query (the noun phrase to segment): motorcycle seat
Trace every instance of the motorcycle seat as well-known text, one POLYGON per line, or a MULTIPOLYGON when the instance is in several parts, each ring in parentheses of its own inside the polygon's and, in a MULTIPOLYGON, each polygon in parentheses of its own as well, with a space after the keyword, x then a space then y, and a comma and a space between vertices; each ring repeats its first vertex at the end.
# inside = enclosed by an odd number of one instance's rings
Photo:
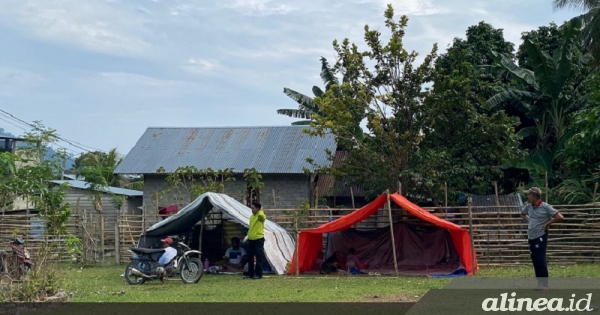
POLYGON ((149 254, 164 253, 165 251, 165 249, 158 249, 140 248, 131 248, 131 252, 132 251, 137 254, 149 254))

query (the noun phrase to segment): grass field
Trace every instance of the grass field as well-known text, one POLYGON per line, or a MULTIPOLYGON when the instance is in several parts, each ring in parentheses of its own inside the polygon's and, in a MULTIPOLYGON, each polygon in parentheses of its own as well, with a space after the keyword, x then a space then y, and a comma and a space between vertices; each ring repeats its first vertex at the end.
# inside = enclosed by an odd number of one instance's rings
MULTIPOLYGON (((198 284, 184 285, 178 277, 163 284, 159 281, 148 282, 142 285, 130 286, 121 276, 126 266, 83 267, 67 266, 68 288, 75 302, 337 302, 369 302, 416 301, 430 289, 444 287, 451 279, 437 279, 422 277, 350 276, 317 276, 313 277, 277 276, 273 275, 259 280, 244 280, 239 276, 206 274, 198 284)), ((587 265, 550 265, 550 277, 600 277, 600 265, 589 264, 587 265)), ((481 267, 477 277, 532 277, 534 268, 527 266, 521 267, 481 267)))

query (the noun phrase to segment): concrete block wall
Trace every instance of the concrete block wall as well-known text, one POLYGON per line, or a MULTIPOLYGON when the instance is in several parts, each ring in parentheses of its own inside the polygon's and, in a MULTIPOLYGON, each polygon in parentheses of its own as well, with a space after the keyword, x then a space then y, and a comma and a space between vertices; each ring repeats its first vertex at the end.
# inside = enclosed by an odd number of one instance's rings
MULTIPOLYGON (((261 191, 260 201, 265 209, 297 209, 302 203, 310 201, 311 196, 309 176, 301 174, 262 174, 265 186, 261 191)), ((168 186, 164 175, 144 175, 144 205, 149 209, 148 213, 155 213, 153 209, 157 209, 155 193, 166 190, 168 186)), ((180 190, 169 194, 164 194, 158 201, 158 206, 165 206, 171 204, 177 204, 180 210, 191 201, 188 193, 180 190)), ((225 193, 235 199, 245 204, 245 195, 246 189, 243 177, 240 174, 235 181, 226 182, 225 187, 225 193)))

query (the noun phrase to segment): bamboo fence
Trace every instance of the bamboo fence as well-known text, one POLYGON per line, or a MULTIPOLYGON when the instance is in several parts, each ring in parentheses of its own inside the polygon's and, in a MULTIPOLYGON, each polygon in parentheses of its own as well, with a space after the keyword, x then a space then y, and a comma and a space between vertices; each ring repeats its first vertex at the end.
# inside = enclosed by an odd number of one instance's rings
MULTIPOLYGON (((520 216, 521 206, 473 206, 471 207, 452 207, 451 212, 446 212, 445 208, 424 208, 431 213, 472 231, 473 244, 480 266, 529 264, 530 260, 526 234, 527 224, 520 216)), ((124 263, 130 261, 131 253, 127 251, 136 245, 142 233, 159 219, 154 216, 151 218, 140 215, 121 215, 117 217, 107 218, 93 211, 82 211, 72 216, 67 225, 69 233, 80 238, 82 242, 83 260, 87 262, 101 262, 124 263)), ((591 205, 559 205, 553 207, 562 213, 566 220, 551 227, 549 235, 548 257, 549 263, 594 263, 600 259, 600 207, 591 205)), ((35 251, 44 240, 34 215, 0 215, 0 250, 10 250, 9 238, 23 237, 26 241, 27 246, 35 251)), ((432 225, 416 218, 407 212, 392 205, 391 212, 386 206, 361 223, 357 224, 355 228, 364 230, 388 227, 391 223, 402 222, 425 226, 432 225)), ((307 215, 299 215, 298 226, 299 230, 316 227, 354 211, 353 209, 319 209, 309 209, 307 215)), ((265 209, 268 219, 284 227, 294 236, 296 228, 294 218, 301 209, 265 209)), ((54 259, 58 261, 71 260, 64 242, 64 235, 48 241, 57 245, 54 259)))

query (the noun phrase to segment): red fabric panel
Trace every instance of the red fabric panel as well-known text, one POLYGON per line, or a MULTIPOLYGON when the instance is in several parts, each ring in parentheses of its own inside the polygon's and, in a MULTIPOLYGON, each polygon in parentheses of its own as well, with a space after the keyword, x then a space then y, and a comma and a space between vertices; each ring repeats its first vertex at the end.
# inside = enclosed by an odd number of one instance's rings
POLYGON ((477 262, 475 259, 475 266, 473 266, 473 259, 475 254, 471 249, 471 242, 469 232, 465 229, 453 223, 438 217, 432 214, 411 202, 404 197, 396 193, 391 196, 392 201, 410 213, 423 220, 444 228, 449 230, 453 240, 453 243, 458 253, 462 263, 469 275, 474 274, 473 270, 478 270, 477 262))
POLYGON ((337 219, 334 221, 326 223, 317 228, 305 230, 300 233, 328 233, 342 230, 347 229, 361 222, 366 219, 370 216, 378 211, 387 201, 387 194, 382 194, 376 199, 372 202, 360 209, 356 210, 349 214, 337 219))
MULTIPOLYGON (((297 247, 299 251, 299 258, 300 262, 299 267, 300 272, 311 270, 318 252, 322 250, 323 233, 329 233, 347 229, 362 221, 379 210, 387 201, 387 194, 382 194, 376 199, 362 208, 355 211, 334 221, 324 224, 317 228, 305 230, 300 232, 297 247)), ((462 263, 469 275, 473 275, 473 269, 478 270, 477 261, 473 267, 473 258, 475 253, 471 251, 470 235, 467 230, 451 222, 441 219, 409 201, 401 195, 396 193, 390 196, 390 199, 405 210, 419 218, 425 221, 447 229, 450 233, 455 248, 460 258, 462 263)), ((288 274, 295 274, 296 256, 295 254, 289 268, 288 274)))

